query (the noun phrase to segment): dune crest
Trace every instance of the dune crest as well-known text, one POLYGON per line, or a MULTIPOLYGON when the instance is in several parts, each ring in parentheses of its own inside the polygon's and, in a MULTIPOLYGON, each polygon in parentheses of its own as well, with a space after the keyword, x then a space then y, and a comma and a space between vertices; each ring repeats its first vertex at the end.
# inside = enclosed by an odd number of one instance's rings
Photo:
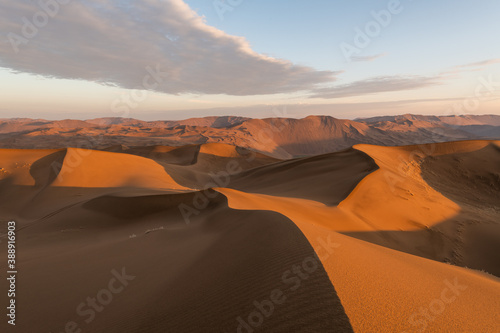
MULTIPOLYGON (((167 330, 178 332, 234 332, 251 321, 253 312, 264 304, 275 313, 262 319, 262 332, 338 332, 493 331, 497 328, 500 293, 499 249, 500 225, 500 150, 499 141, 466 141, 447 143, 394 147, 361 144, 339 152, 285 160, 223 143, 204 143, 178 147, 166 145, 140 146, 115 145, 99 151, 74 148, 47 150, 0 150, 2 164, 0 220, 18 222, 19 247, 23 249, 23 287, 18 299, 25 305, 19 312, 31 321, 20 322, 21 330, 59 331, 82 300, 102 289, 113 269, 124 269, 137 278, 106 309, 106 316, 100 315, 87 326, 83 320, 78 323, 82 329, 101 332, 130 332, 167 330), (81 281, 76 285, 64 284, 66 280, 81 281)), ((306 121, 330 127, 344 126, 330 120, 313 117, 306 121)), ((256 123, 243 121, 232 127, 256 123)))
POLYGON ((99 188, 122 187, 157 188, 172 190, 187 190, 187 188, 176 183, 168 174, 161 165, 149 159, 128 154, 105 152, 91 150, 72 148, 68 148, 67 152, 60 171, 56 179, 51 185, 55 187, 90 187, 99 188))
MULTIPOLYGON (((418 254, 425 258, 411 255, 422 240, 414 237, 409 239, 413 243, 396 251, 388 248, 358 240, 365 238, 371 242, 390 247, 396 247, 393 239, 384 237, 386 231, 411 232, 422 230, 436 243, 435 233, 440 233, 440 237, 461 240, 454 230, 432 229, 441 223, 459 215, 462 209, 460 205, 436 190, 423 179, 422 165, 425 159, 461 153, 475 152, 499 142, 473 141, 420 146, 384 147, 361 145, 353 147, 368 154, 380 167, 364 177, 349 195, 336 207, 328 207, 321 203, 309 200, 246 193, 232 189, 216 189, 228 198, 229 206, 236 209, 267 210, 279 212, 296 223, 312 244, 316 244, 327 235, 333 239, 338 246, 333 255, 318 254, 333 284, 337 289, 355 331, 412 331, 429 327, 471 331, 478 330, 488 331, 496 326, 496 319, 491 310, 497 306, 500 293, 499 279, 469 270, 426 259, 429 255, 425 250, 418 254), (450 281, 463 283, 464 292, 445 316, 434 316, 430 321, 417 312, 416 307, 427 308, 443 292, 450 281), (480 311, 478 323, 472 323, 467 317, 471 304, 480 311), (371 237, 359 236, 360 231, 369 232, 371 237), (387 274, 387 270, 397 270, 397 274, 387 274), (386 290, 380 286, 392 286, 386 290)), ((431 259, 442 261, 447 254, 444 246, 431 259)), ((491 253, 481 252, 482 256, 491 256, 491 253)))

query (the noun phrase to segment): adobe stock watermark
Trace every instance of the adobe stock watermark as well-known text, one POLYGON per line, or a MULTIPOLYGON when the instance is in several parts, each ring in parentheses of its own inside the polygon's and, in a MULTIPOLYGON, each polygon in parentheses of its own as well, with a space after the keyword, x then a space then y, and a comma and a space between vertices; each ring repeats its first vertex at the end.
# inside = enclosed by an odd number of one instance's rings
MULTIPOLYGON (((227 187, 231 182, 231 178, 244 170, 241 164, 241 161, 235 160, 230 160, 225 166, 225 170, 222 170, 216 173, 209 173, 211 180, 206 183, 200 191, 196 192, 190 205, 183 203, 179 204, 178 207, 184 221, 188 226, 191 222, 191 218, 200 214, 205 209, 209 206, 210 200, 216 198, 220 193, 212 188, 220 187, 221 188, 227 187)), ((282 131, 287 126, 284 124, 278 124, 276 120, 273 119, 269 128, 261 128, 256 134, 256 138, 258 142, 265 145, 271 142, 276 134, 282 131)), ((245 150, 240 152, 245 158, 243 159, 247 162, 251 162, 256 159, 257 154, 255 151, 249 150, 245 150)), ((285 106, 281 112, 278 108, 273 108, 272 113, 278 117, 290 117, 285 106)))
POLYGON ((253 333, 270 317, 271 317, 276 309, 287 301, 287 293, 294 292, 300 288, 303 282, 309 279, 321 266, 321 261, 327 260, 329 256, 333 254, 335 250, 341 245, 332 241, 331 233, 326 239, 320 238, 317 239, 318 243, 314 248, 316 253, 305 258, 298 264, 294 265, 283 273, 281 277, 281 283, 287 287, 273 289, 269 294, 268 299, 260 300, 256 300, 252 303, 253 307, 252 311, 247 316, 240 316, 236 318, 237 326, 236 333, 253 333), (317 253, 323 252, 321 256, 317 253))
POLYGON ((7 319, 8 324, 15 326, 16 324, 16 291, 17 293, 16 284, 17 280, 16 245, 16 221, 8 221, 7 224, 7 230, 8 230, 6 235, 8 240, 7 245, 7 265, 6 278, 8 286, 7 295, 9 300, 7 310, 7 319))
POLYGON ((408 181, 408 174, 411 168, 416 168, 419 162, 427 156, 431 155, 435 152, 436 148, 436 144, 419 144, 416 148, 412 150, 407 158, 403 157, 403 155, 397 155, 400 162, 396 168, 396 172, 391 171, 386 169, 384 172, 384 179, 388 184, 391 192, 395 194, 399 183, 403 183, 408 181))
POLYGON ((64 158, 64 162, 54 161, 51 163, 51 167, 54 173, 57 174, 57 180, 61 182, 63 181, 66 174, 71 174, 82 162, 84 157, 86 157, 93 153, 95 148, 96 148, 102 143, 104 139, 104 135, 100 134, 100 135, 96 137, 86 136, 87 142, 83 141, 79 142, 75 148, 70 156, 66 155, 64 158))
MULTIPOLYGON (((119 273, 116 269, 111 270, 112 277, 109 281, 107 287, 98 291, 95 297, 87 297, 85 301, 80 303, 76 308, 76 314, 83 319, 85 324, 91 323, 96 317, 96 313, 102 312, 113 300, 115 295, 120 293, 129 285, 129 281, 133 281, 136 276, 128 275, 125 271, 125 267, 123 267, 119 273)), ((84 331, 76 321, 68 321, 65 325, 63 329, 56 332, 65 333, 81 333, 84 331)))
MULTIPOLYGON (((438 298, 433 299, 427 306, 421 307, 409 317, 408 322, 419 332, 424 332, 433 321, 446 310, 447 306, 454 302, 469 286, 459 284, 457 276, 452 282, 445 280, 443 282, 445 286, 438 298)), ((400 333, 408 333, 411 331, 404 331, 400 333)))
POLYGON ((488 77, 480 76, 473 95, 464 99, 463 101, 454 104, 449 108, 449 113, 454 114, 463 114, 477 111, 480 107, 482 101, 485 97, 489 97, 491 96, 500 89, 500 81, 495 81, 492 73, 488 77))
MULTIPOLYGON (((380 36, 384 28, 386 28, 391 24, 393 17, 400 14, 404 8, 400 0, 390 0, 387 4, 386 8, 378 11, 373 10, 370 14, 373 20, 368 21, 362 29, 357 25, 354 29, 355 34, 351 43, 346 42, 342 42, 339 46, 342 53, 347 62, 351 62, 352 55, 358 55, 371 44, 374 39, 380 36)), ((412 1, 414 0, 407 0, 412 1)))
MULTIPOLYGON (((161 69, 161 64, 157 64, 154 68, 150 66, 145 67, 147 74, 143 77, 142 86, 123 94, 112 102, 110 107, 113 113, 117 114, 121 117, 128 117, 132 109, 138 107, 140 103, 146 100, 151 90, 157 89, 165 80, 169 74, 161 69)), ((70 173, 82 163, 84 157, 88 156, 93 153, 95 148, 99 147, 104 141, 104 134, 101 134, 96 137, 87 137, 87 142, 81 142, 74 148, 79 148, 72 151, 71 156, 66 156, 64 160, 65 168, 62 168, 63 165, 55 160, 51 165, 54 172, 58 175, 57 178, 59 181, 63 181, 65 175, 70 173)))
POLYGON ((36 37, 41 29, 48 25, 48 24, 59 12, 62 5, 66 5, 73 0, 39 0, 37 3, 40 9, 33 14, 31 18, 26 17, 22 17, 21 20, 23 24, 20 33, 10 32, 6 35, 15 53, 19 53, 21 45, 27 45, 30 41, 36 37))
MULTIPOLYGON (((420 144, 412 151, 407 159, 401 155, 397 156, 400 161, 396 169, 396 173, 389 170, 385 170, 384 177, 386 181, 390 186, 391 192, 396 193, 397 184, 407 181, 407 175, 409 168, 416 167, 419 162, 426 157, 431 155, 435 152, 437 147, 435 142, 441 141, 445 134, 445 128, 437 128, 432 131, 431 142, 427 144, 420 144)), ((466 98, 459 102, 455 103, 448 108, 447 115, 464 115, 468 113, 476 112, 480 107, 483 99, 492 96, 500 90, 500 81, 496 81, 492 73, 488 77, 482 76, 478 77, 478 82, 475 88, 472 96, 466 98)), ((465 121, 461 118, 457 119, 461 122, 465 121)))
POLYGON ((213 6, 218 16, 221 21, 224 21, 224 17, 226 12, 231 12, 237 7, 241 5, 244 1, 245 0, 214 0, 213 2, 213 6))
POLYGON ((112 112, 116 114, 120 117, 129 117, 131 110, 136 108, 148 98, 151 90, 155 90, 165 81, 168 76, 168 72, 164 71, 161 64, 157 64, 154 68, 148 65, 145 69, 147 73, 143 78, 140 86, 135 89, 123 94, 112 102, 110 107, 112 112))
MULTIPOLYGON (((215 173, 209 173, 209 177, 213 180, 205 184, 205 190, 196 192, 192 200, 192 205, 188 205, 184 203, 179 204, 178 208, 183 218, 184 221, 188 226, 191 222, 191 218, 195 215, 200 215, 201 211, 207 208, 211 199, 213 199, 220 195, 220 193, 212 188, 221 187, 227 187, 230 183, 231 177, 243 171, 240 162, 231 159, 226 165, 226 169, 215 173)), ((255 157, 255 153, 250 151, 249 157, 245 160, 250 163, 255 157)))

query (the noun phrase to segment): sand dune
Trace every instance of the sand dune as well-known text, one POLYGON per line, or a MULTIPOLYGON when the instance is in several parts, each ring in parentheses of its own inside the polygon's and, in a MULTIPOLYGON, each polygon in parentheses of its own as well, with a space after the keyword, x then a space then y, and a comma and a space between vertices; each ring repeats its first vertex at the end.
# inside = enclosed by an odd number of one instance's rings
POLYGON ((36 181, 39 177, 37 175, 39 168, 44 169, 44 160, 51 159, 49 156, 54 156, 54 160, 58 158, 62 161, 64 157, 65 151, 56 149, 52 150, 33 150, 11 149, 1 149, 0 154, 1 165, 0 174, 1 180, 7 180, 13 184, 22 185, 35 185, 36 181))
POLYGON ((168 190, 185 190, 188 189, 178 184, 167 174, 162 166, 152 160, 127 154, 103 152, 93 150, 75 149, 69 148, 67 151, 60 171, 52 186, 57 187, 63 186, 68 187, 131 187, 160 188, 168 190))
MULTIPOLYGON (((461 207, 435 190, 423 180, 420 165, 423 160, 436 159, 441 155, 452 159, 456 153, 472 153, 471 159, 486 154, 491 158, 500 156, 497 146, 493 143, 483 141, 393 148, 361 145, 354 148, 366 153, 374 159, 379 168, 363 179, 344 201, 335 208, 331 208, 317 202, 241 192, 227 189, 218 189, 229 198, 229 206, 237 209, 266 210, 276 211, 288 217, 298 225, 312 244, 329 234, 339 246, 338 252, 326 258, 323 263, 342 300, 355 331, 364 332, 402 331, 431 326, 434 330, 467 331, 492 331, 498 324, 498 317, 490 312, 492 308, 498 307, 499 286, 498 279, 444 264, 361 242, 337 233, 339 232, 412 253, 438 260, 452 261, 457 258, 443 258, 446 254, 455 255, 457 242, 466 242, 454 231, 432 227, 459 214, 461 207), (416 314, 415 303, 425 308, 435 297, 439 298, 445 282, 456 279, 466 286, 473 285, 475 289, 455 303, 453 312, 430 320, 416 314), (410 231, 425 230, 427 234, 395 239, 396 234, 380 233, 389 230, 410 231), (480 323, 472 322, 466 315, 471 304, 481 312, 480 323), (452 239, 450 249, 441 243, 446 239, 452 239), (359 237, 360 230, 369 231, 370 236, 359 237), (421 247, 427 247, 439 247, 432 253, 421 247)), ((495 217, 477 223, 488 226, 496 232, 494 236, 481 238, 490 243, 482 253, 478 253, 478 249, 470 249, 475 258, 483 257, 488 264, 481 267, 478 261, 470 261, 478 268, 497 273, 498 267, 497 247, 498 231, 500 192, 493 186, 488 189, 493 192, 492 203, 497 205, 495 217)), ((493 158, 489 164, 478 164, 498 177, 500 164, 493 158)), ((440 178, 440 183, 457 185, 458 178, 447 183, 447 179, 440 178)), ((479 167, 473 165, 466 165, 468 172, 475 173, 479 167)), ((460 184, 461 197, 471 184, 460 184)), ((424 163, 424 167, 439 173, 439 168, 433 168, 424 163)), ((489 195, 487 190, 479 189, 478 193, 489 195)), ((439 177, 446 176, 449 169, 439 175, 433 174, 439 177)), ((453 165, 441 162, 441 168, 453 165)), ((347 177, 350 168, 345 170, 343 176, 347 177)), ((496 187, 500 182, 496 177, 496 187)))
MULTIPOLYGON (((100 151, 73 148, 54 150, 1 150, 0 219, 17 221, 19 255, 18 330, 25 332, 62 332, 68 323, 89 332, 496 332, 499 328, 500 289, 499 248, 500 224, 500 141, 466 141, 413 146, 385 147, 363 144, 338 152, 284 161, 255 151, 222 143, 195 144, 179 147, 163 145, 143 146, 114 145, 100 151), (95 311, 87 303, 87 297, 104 297, 112 279, 126 271, 123 287, 95 311)), ((227 118, 221 125, 251 129, 253 122, 227 118)), ((365 125, 354 127, 358 132, 371 131, 365 125)), ((277 152, 284 148, 281 142, 269 150, 277 152)), ((102 126, 113 122, 96 120, 91 123, 102 126)), ((292 152, 298 147, 291 143, 285 152, 292 152)), ((4 268, 6 255, 0 261, 4 268)))

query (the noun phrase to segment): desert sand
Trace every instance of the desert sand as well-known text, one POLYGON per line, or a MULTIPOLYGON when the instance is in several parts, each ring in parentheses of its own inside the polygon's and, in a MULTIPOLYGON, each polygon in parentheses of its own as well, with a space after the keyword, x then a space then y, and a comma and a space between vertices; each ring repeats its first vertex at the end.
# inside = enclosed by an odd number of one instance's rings
MULTIPOLYGON (((302 119, 279 117, 260 119, 228 116, 196 118, 174 121, 146 121, 129 118, 102 118, 83 120, 52 120, 21 118, 9 119, 0 119, 0 148, 42 149, 65 148, 76 148, 104 149, 120 152, 134 153, 136 149, 142 150, 146 147, 171 146, 193 146, 210 143, 222 143, 249 149, 280 159, 288 159, 329 153, 347 149, 356 144, 366 144, 392 146, 479 139, 499 140, 500 136, 500 115, 466 115, 432 116, 405 114, 406 115, 355 119, 339 119, 329 116, 308 116, 302 119)), ((286 109, 276 113, 286 115, 286 109)))
MULTIPOLYGON (((163 332, 499 332, 500 326, 500 141, 479 140, 392 147, 362 144, 337 152, 299 158, 302 147, 291 144, 280 154, 285 144, 277 139, 276 154, 266 154, 260 149, 217 143, 164 146, 125 147, 117 145, 98 150, 76 148, 46 149, 0 149, 0 218, 4 227, 7 221, 16 221, 18 257, 17 332, 163 332)), ((355 130, 374 131, 362 123, 355 130)), ((6 267, 6 255, 0 256, 0 267, 6 267)), ((3 279, 1 289, 8 287, 3 279)))

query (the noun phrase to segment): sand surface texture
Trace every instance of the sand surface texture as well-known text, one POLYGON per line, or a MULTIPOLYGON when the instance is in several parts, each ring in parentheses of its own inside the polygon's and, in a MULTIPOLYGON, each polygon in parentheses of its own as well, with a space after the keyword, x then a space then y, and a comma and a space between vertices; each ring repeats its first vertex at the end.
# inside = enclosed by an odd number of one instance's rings
MULTIPOLYGON (((46 150, 0 149, 0 219, 2 223, 0 269, 6 270, 6 221, 16 221, 18 278, 17 285, 17 323, 14 331, 3 319, 0 330, 18 332, 157 332, 460 332, 500 332, 500 142, 483 140, 393 147, 360 144, 339 152, 292 159, 289 155, 304 148, 291 143, 283 154, 268 155, 223 143, 193 144, 180 147, 160 146, 130 147, 115 146, 100 150, 70 148, 46 150)), ((5 279, 1 279, 0 290, 8 290, 5 279)))

